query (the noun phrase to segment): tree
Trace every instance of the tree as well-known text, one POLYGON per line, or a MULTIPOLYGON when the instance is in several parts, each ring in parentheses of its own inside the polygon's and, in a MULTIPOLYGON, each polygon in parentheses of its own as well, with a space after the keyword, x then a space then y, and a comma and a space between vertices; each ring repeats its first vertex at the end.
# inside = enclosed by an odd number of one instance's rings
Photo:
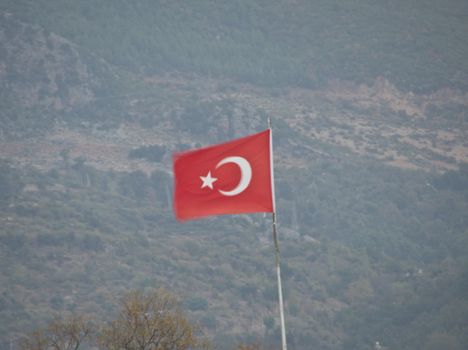
POLYGON ((269 347, 263 346, 259 343, 257 342, 253 342, 255 343, 247 344, 241 344, 237 346, 235 350, 264 350, 273 349, 273 347, 269 347))
POLYGON ((21 341, 20 346, 20 350, 46 350, 50 349, 59 350, 78 350, 83 343, 90 338, 93 332, 93 326, 88 320, 81 316, 73 316, 67 319, 62 319, 57 317, 49 323, 47 327, 41 330, 35 331, 21 341))
POLYGON ((103 327, 99 339, 99 343, 103 349, 114 350, 170 350, 207 349, 209 345, 196 335, 198 329, 188 321, 181 308, 179 301, 171 294, 163 290, 157 290, 146 293, 135 291, 129 293, 123 298, 121 310, 116 320, 103 327))
POLYGON ((261 350, 261 348, 259 344, 255 343, 256 344, 242 344, 237 347, 237 350, 261 350))

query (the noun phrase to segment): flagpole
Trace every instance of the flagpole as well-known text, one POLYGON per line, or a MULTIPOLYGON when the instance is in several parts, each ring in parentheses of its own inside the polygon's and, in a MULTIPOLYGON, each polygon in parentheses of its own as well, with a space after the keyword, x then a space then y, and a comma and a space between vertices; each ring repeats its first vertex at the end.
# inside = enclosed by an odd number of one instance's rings
POLYGON ((280 262, 280 255, 279 244, 277 236, 276 219, 276 209, 275 198, 274 183, 273 160, 272 133, 271 124, 271 120, 268 116, 268 124, 270 131, 270 153, 271 177, 271 181, 273 201, 272 226, 272 230, 275 249, 275 260, 277 277, 278 287, 278 294, 280 314, 281 332, 282 350, 287 350, 285 323, 284 313, 283 298, 281 277, 280 262))

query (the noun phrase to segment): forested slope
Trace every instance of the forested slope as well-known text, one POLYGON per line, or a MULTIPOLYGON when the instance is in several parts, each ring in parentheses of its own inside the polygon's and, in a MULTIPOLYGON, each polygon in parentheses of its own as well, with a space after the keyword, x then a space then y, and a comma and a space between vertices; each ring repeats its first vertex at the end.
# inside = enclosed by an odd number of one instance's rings
POLYGON ((466 37, 468 8, 464 1, 452 0, 443 3, 433 0, 421 2, 400 0, 386 4, 365 0, 341 1, 247 1, 216 1, 206 0, 193 2, 147 1, 132 3, 124 1, 91 1, 21 0, 17 1, 3 1, 0 8, 15 14, 20 19, 37 24, 74 42, 87 51, 100 56, 109 62, 133 71, 151 74, 175 71, 230 78, 269 86, 288 85, 321 87, 331 79, 348 80, 367 83, 379 76, 385 77, 402 89, 421 92, 450 86, 467 90, 467 41, 466 37))
POLYGON ((466 3, 453 0, 440 4, 435 1, 379 4, 369 1, 155 1, 4 1, 0 5, 0 123, 0 348, 16 347, 23 335, 58 314, 81 313, 104 321, 113 318, 117 301, 127 290, 164 287, 182 297, 186 310, 220 349, 231 349, 242 340, 278 344, 279 328, 270 217, 261 214, 210 218, 181 224, 172 215, 171 153, 178 150, 211 144, 265 129, 267 117, 273 118, 276 188, 289 347, 293 349, 373 349, 376 341, 389 349, 464 349, 468 347, 468 224, 468 125, 466 3))
MULTIPOLYGON (((21 332, 56 313, 79 312, 104 320, 112 315, 115 301, 127 289, 161 286, 173 290, 184 298, 186 307, 223 349, 239 337, 273 339, 277 336, 276 294, 269 220, 259 215, 215 218, 181 225, 174 220, 165 195, 165 186, 170 186, 170 177, 156 171, 149 177, 142 173, 121 174, 99 171, 76 162, 45 173, 14 170, 6 164, 2 165, 2 220, 1 250, 2 260, 2 338, 10 332, 21 332)), ((465 170, 435 177, 422 173, 410 173, 361 161, 337 163, 318 159, 301 171, 280 171, 277 177, 281 242, 288 326, 292 348, 306 348, 313 343, 323 349, 370 348, 375 340, 394 348, 410 349, 444 339, 462 349, 466 343, 466 269, 468 264, 466 223, 468 175, 465 170)))

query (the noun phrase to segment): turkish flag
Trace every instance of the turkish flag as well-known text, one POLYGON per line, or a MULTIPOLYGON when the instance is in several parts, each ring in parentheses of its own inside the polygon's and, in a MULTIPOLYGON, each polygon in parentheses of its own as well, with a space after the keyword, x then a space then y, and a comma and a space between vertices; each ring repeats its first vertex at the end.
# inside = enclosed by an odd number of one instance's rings
POLYGON ((174 208, 177 219, 184 220, 212 215, 263 212, 274 212, 273 165, 271 143, 271 130, 268 129, 259 133, 220 144, 176 154, 173 157, 173 165, 175 186, 174 193, 174 208))

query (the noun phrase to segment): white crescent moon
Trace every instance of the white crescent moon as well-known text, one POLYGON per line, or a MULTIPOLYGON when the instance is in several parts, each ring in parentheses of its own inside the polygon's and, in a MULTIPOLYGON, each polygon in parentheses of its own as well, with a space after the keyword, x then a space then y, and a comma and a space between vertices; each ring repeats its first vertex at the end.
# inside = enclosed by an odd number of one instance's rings
POLYGON ((216 168, 228 163, 233 163, 239 166, 241 173, 240 181, 236 187, 230 191, 217 190, 223 195, 228 196, 233 196, 237 195, 241 193, 249 186, 252 176, 252 170, 249 162, 245 158, 237 156, 230 156, 232 157, 227 157, 221 160, 216 166, 216 168))

